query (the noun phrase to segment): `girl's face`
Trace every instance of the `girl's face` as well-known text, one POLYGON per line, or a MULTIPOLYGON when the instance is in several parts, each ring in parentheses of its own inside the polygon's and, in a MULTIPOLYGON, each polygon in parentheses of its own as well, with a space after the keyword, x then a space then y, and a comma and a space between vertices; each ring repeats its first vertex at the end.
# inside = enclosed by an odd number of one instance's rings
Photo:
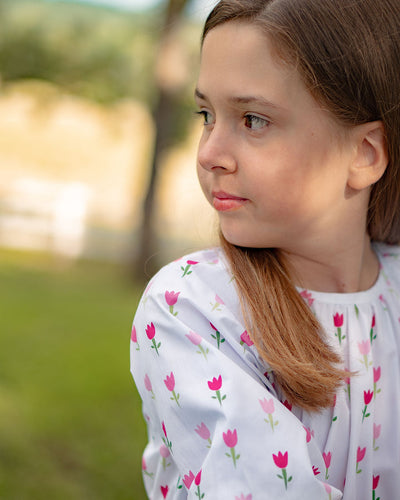
POLYGON ((277 58, 267 37, 257 28, 245 23, 235 21, 221 25, 209 32, 204 43, 196 95, 199 110, 204 117, 204 129, 198 149, 198 175, 205 196, 218 212, 222 231, 226 239, 233 244, 250 247, 274 247, 290 250, 300 241, 317 242, 323 233, 337 234, 354 209, 347 182, 349 166, 354 158, 355 149, 341 127, 333 119, 329 113, 318 104, 307 90, 295 68, 287 65, 277 58))

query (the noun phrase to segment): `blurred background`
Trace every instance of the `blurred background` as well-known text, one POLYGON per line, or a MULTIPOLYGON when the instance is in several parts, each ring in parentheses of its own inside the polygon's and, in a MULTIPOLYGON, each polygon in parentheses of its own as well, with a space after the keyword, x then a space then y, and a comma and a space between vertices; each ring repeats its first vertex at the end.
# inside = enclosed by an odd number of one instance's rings
POLYGON ((146 439, 140 401, 129 372, 130 325, 145 283, 162 264, 192 250, 215 244, 215 220, 197 185, 195 169, 196 145, 202 127, 194 115, 193 91, 198 69, 201 26, 216 0, 0 0, 0 475, 0 498, 9 500, 76 499, 145 499, 141 476, 141 455, 146 439))

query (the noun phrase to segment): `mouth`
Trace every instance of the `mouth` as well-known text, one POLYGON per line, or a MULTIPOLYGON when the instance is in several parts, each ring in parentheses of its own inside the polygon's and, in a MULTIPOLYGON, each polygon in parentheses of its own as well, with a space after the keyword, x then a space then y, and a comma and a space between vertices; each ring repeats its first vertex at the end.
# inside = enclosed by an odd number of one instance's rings
POLYGON ((240 197, 221 191, 212 191, 213 201, 213 205, 216 210, 221 212, 230 211, 236 210, 241 208, 248 200, 248 199, 240 197))

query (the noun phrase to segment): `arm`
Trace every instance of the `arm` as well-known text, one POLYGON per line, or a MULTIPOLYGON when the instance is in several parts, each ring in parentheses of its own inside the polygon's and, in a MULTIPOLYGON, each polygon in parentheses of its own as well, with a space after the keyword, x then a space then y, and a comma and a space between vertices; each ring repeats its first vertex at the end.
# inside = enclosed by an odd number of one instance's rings
MULTIPOLYGON (((149 430, 149 443, 144 454, 144 474, 146 487, 151 499, 195 499, 214 500, 233 499, 248 500, 285 498, 317 500, 329 497, 324 486, 313 473, 313 466, 323 467, 322 457, 300 422, 276 397, 264 374, 254 346, 249 346, 241 338, 244 331, 231 278, 224 268, 204 262, 197 265, 190 276, 180 277, 180 263, 171 264, 155 277, 140 304, 134 322, 136 342, 131 343, 132 372, 143 401, 143 407, 149 430)), ((341 498, 341 493, 332 488, 331 498, 341 498)))

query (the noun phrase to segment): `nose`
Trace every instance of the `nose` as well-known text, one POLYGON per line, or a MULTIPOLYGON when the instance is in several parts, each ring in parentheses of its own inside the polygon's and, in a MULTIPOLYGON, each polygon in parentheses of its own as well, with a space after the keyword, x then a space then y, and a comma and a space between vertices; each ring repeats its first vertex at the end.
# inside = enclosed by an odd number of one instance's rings
POLYGON ((198 152, 198 164, 204 169, 210 171, 218 171, 227 173, 231 173, 235 171, 237 167, 236 160, 234 154, 234 147, 233 140, 230 136, 227 130, 215 125, 211 131, 204 131, 199 143, 198 152))

